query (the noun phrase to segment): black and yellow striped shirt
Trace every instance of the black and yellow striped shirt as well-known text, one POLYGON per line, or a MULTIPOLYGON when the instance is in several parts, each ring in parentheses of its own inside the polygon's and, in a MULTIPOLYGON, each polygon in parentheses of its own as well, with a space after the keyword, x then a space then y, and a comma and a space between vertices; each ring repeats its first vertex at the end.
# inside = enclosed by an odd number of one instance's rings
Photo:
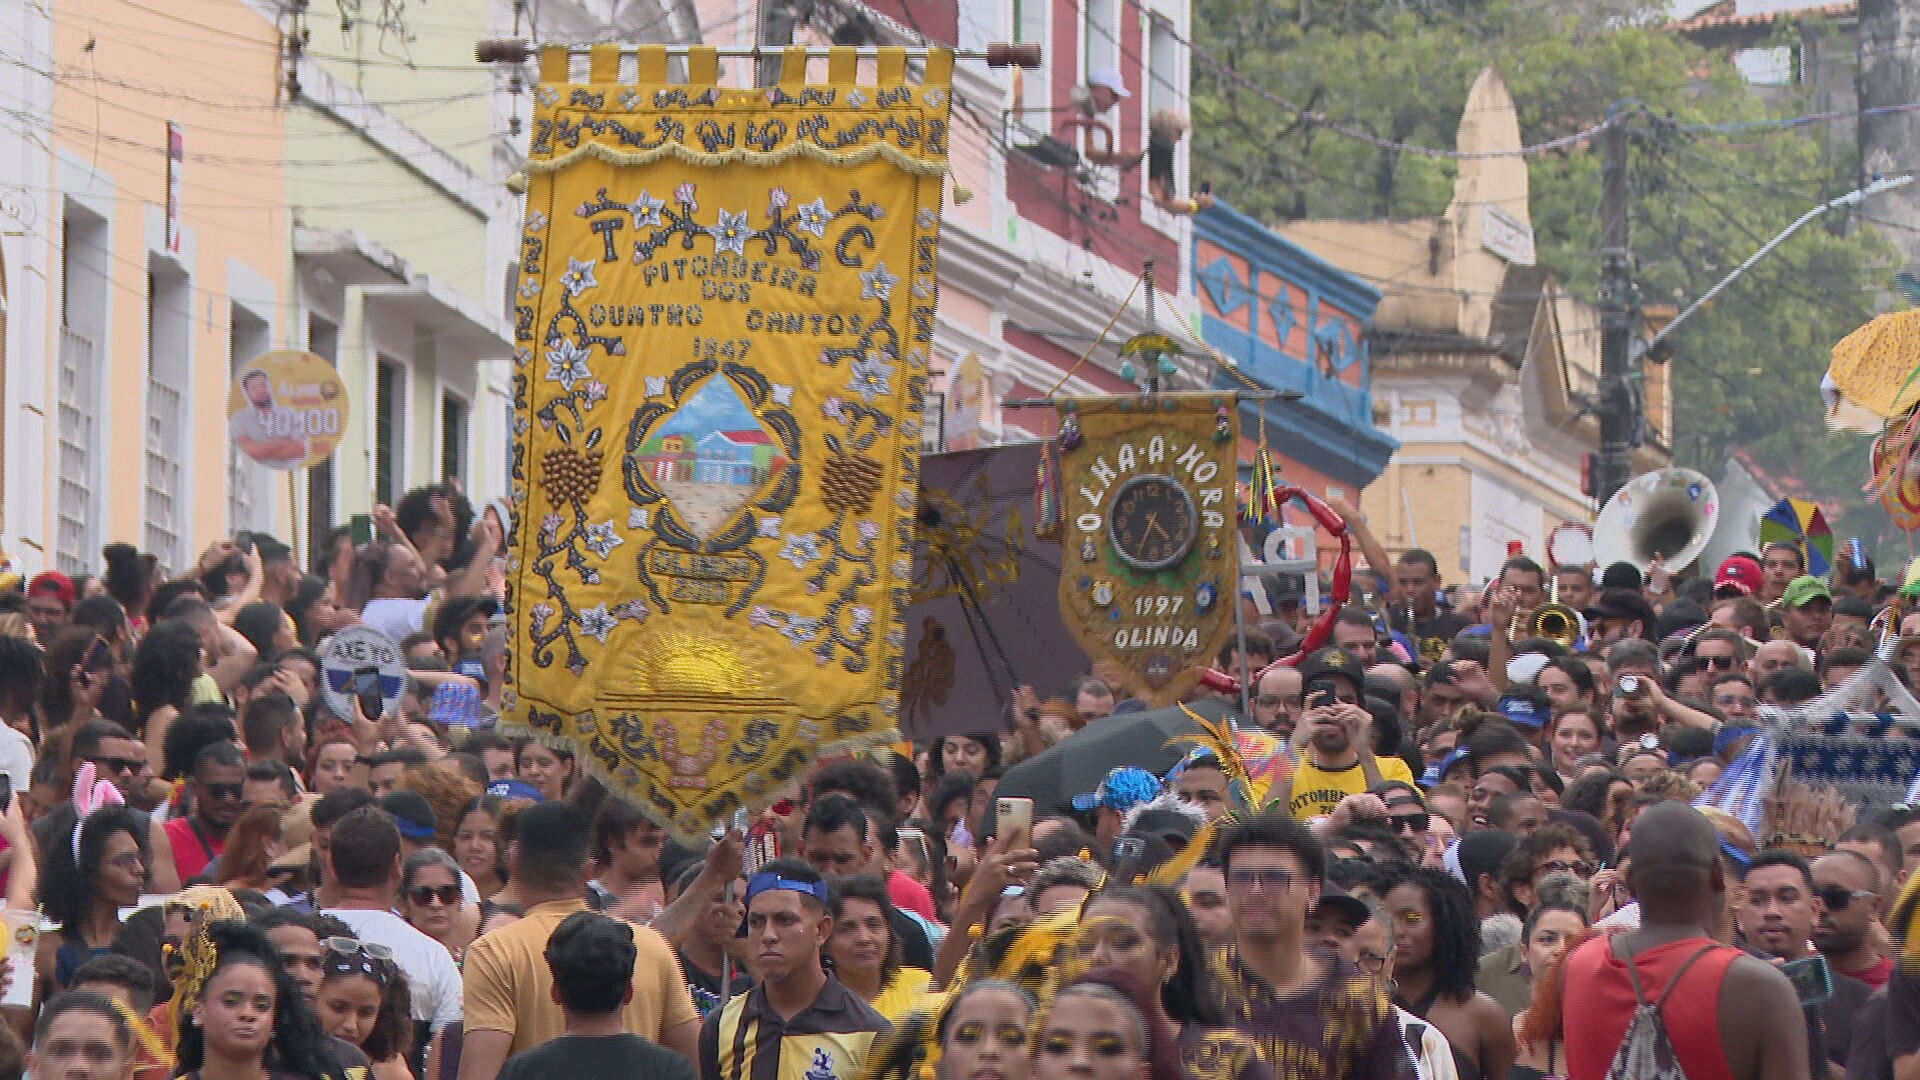
POLYGON ((830 974, 812 1005, 785 1021, 769 1006, 764 985, 758 985, 706 1017, 699 1037, 700 1080, 854 1080, 876 1035, 891 1031, 892 1024, 830 974))

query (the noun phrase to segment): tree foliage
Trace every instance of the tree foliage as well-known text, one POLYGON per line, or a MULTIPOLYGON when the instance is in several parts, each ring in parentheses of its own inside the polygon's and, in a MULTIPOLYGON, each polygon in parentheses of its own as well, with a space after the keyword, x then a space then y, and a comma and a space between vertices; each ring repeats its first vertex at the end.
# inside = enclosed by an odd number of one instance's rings
MULTIPOLYGON (((1703 49, 1629 8, 1584 0, 1196 0, 1194 81, 1195 174, 1228 201, 1261 219, 1432 217, 1445 211, 1455 171, 1447 160, 1384 149, 1307 121, 1251 86, 1376 136, 1423 146, 1452 148, 1468 88, 1483 66, 1501 71, 1519 108, 1523 138, 1536 144, 1588 128, 1617 107, 1633 110, 1630 182, 1632 241, 1644 303, 1684 306, 1810 207, 1859 184, 1851 130, 1823 125, 1706 130, 1813 111, 1793 89, 1755 89, 1724 56, 1703 49)), ((1874 231, 1833 215, 1802 230, 1681 329, 1673 340, 1674 432, 1664 432, 1680 463, 1715 471, 1728 452, 1745 446, 1769 469, 1797 478, 1869 536, 1880 533, 1884 514, 1859 514, 1866 445, 1859 436, 1827 436, 1816 389, 1833 343, 1874 314, 1892 280, 1894 255, 1874 231)), ((1596 142, 1531 157, 1532 216, 1542 263, 1580 295, 1591 297, 1598 270, 1601 155, 1596 142)), ((1835 43, 1831 26, 1805 24, 1780 32, 1835 43)))

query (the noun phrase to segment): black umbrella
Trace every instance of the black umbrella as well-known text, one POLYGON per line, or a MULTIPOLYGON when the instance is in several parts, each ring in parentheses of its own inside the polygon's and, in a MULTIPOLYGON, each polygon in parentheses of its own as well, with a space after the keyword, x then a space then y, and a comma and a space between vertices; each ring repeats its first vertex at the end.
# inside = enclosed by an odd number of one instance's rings
MULTIPOLYGON (((1120 714, 1093 721, 1086 727, 1039 754, 1009 768, 996 787, 996 797, 1025 797, 1034 800, 1036 815, 1069 811, 1074 796, 1093 792, 1112 768, 1132 764, 1162 776, 1186 754, 1184 749, 1166 744, 1170 738, 1198 734, 1200 730, 1178 705, 1166 708, 1120 714)), ((1190 706, 1196 714, 1211 722, 1221 721, 1231 710, 1231 702, 1216 697, 1190 706)))

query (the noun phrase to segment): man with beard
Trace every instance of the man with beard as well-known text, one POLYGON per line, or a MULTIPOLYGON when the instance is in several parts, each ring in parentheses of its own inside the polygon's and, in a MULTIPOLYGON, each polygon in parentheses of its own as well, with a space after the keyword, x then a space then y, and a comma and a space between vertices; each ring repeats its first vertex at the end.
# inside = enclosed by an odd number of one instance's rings
POLYGON ((186 816, 169 820, 164 825, 179 880, 184 883, 199 877, 223 849, 228 832, 240 816, 246 776, 246 759, 240 747, 232 742, 216 742, 203 747, 195 757, 190 789, 191 805, 186 816))
POLYGON ((1287 806, 1294 819, 1304 821, 1330 814, 1345 796, 1361 793, 1390 779, 1413 785, 1413 778, 1405 762, 1397 758, 1377 758, 1372 743, 1371 716, 1362 705, 1362 665, 1353 655, 1335 647, 1317 652, 1300 664, 1305 706, 1301 725, 1294 738, 1296 746, 1305 738, 1305 747, 1293 776, 1287 806))
POLYGON ((1839 849, 1812 862, 1813 897, 1821 903, 1812 934, 1813 944, 1832 966, 1834 973, 1857 979, 1876 990, 1885 986, 1893 971, 1893 959, 1880 955, 1871 938, 1880 912, 1880 871, 1871 858, 1855 850, 1839 849))

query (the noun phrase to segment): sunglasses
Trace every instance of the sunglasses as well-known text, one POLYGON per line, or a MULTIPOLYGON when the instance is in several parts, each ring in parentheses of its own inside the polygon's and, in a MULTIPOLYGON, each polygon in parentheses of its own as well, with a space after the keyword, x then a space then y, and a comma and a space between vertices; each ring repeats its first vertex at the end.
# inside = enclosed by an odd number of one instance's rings
POLYGON ((94 757, 86 760, 95 765, 97 770, 101 770, 111 773, 136 773, 146 764, 146 760, 142 758, 94 757))
POLYGON ((1430 824, 1430 814, 1426 812, 1418 812, 1409 814, 1391 816, 1390 821, 1393 829, 1397 832, 1409 832, 1417 834, 1427 832, 1430 824))
POLYGON ((237 783, 204 783, 202 786, 209 798, 217 801, 226 800, 241 800, 243 793, 243 784, 237 783))
POLYGON ((334 935, 321 941, 324 951, 322 966, 326 974, 363 974, 384 987, 390 979, 394 953, 387 946, 334 935))
POLYGON ((1709 656, 1696 654, 1695 660, 1705 669, 1723 671, 1730 671, 1734 669, 1737 660, 1732 656, 1709 656))
POLYGON ((458 883, 442 886, 415 885, 408 890, 407 895, 411 902, 419 906, 427 906, 431 903, 437 903, 443 906, 455 906, 461 898, 462 891, 458 883))
POLYGON ((1877 895, 1870 891, 1864 890, 1852 890, 1840 885, 1817 886, 1812 893, 1828 911, 1839 912, 1847 909, 1854 898, 1866 898, 1877 895))
POLYGON ((1593 863, 1583 860, 1578 860, 1573 862, 1559 861, 1551 861, 1540 864, 1539 870, 1542 875, 1557 873, 1571 873, 1580 878, 1589 878, 1596 872, 1593 863))

